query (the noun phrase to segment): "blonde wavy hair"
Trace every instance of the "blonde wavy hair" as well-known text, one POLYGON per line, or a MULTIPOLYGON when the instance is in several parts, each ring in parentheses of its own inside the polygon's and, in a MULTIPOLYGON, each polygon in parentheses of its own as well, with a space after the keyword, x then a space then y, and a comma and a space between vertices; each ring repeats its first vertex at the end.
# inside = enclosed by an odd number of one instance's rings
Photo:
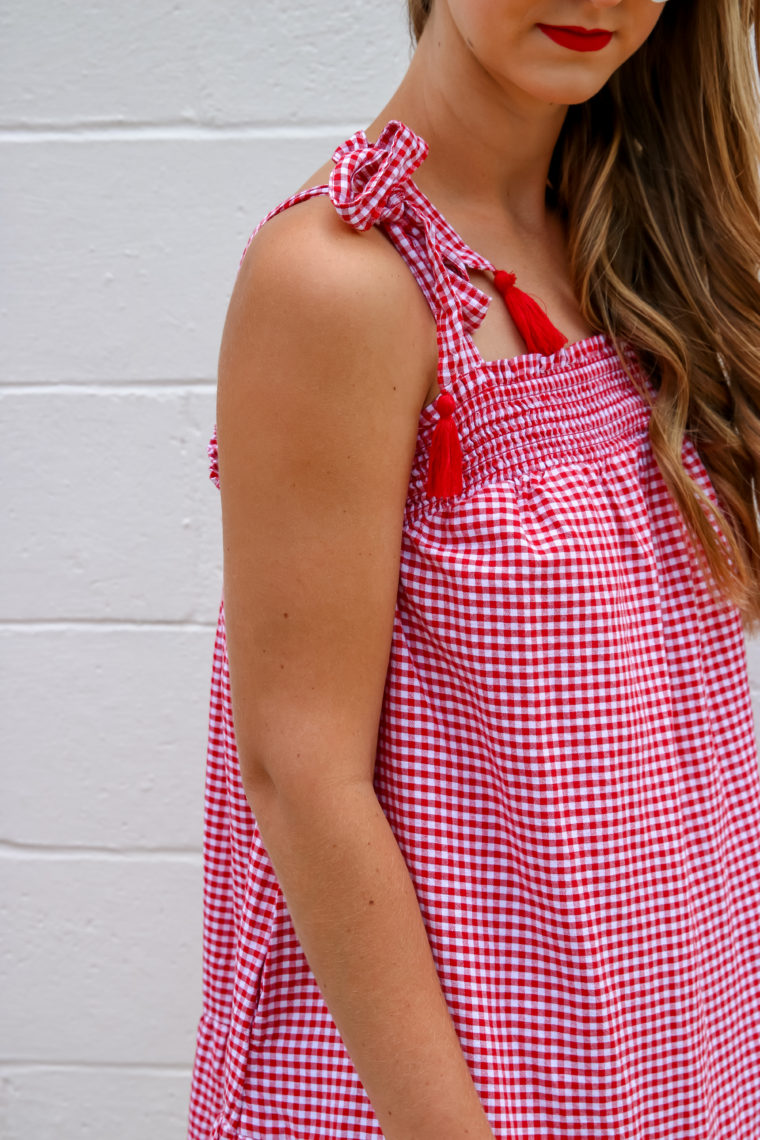
MULTIPOLYGON (((651 406, 649 436, 658 467, 693 539, 697 559, 712 597, 737 605, 747 632, 760 630, 760 99, 758 79, 760 0, 669 0, 648 40, 588 102, 570 106, 550 164, 548 197, 567 225, 573 287, 584 317, 596 331, 608 333, 622 358, 622 340, 635 348, 657 394, 651 406), (708 471, 720 505, 717 510, 684 467, 681 448, 688 434, 708 471)), ((433 0, 408 0, 410 28, 416 41, 423 33, 433 0)))

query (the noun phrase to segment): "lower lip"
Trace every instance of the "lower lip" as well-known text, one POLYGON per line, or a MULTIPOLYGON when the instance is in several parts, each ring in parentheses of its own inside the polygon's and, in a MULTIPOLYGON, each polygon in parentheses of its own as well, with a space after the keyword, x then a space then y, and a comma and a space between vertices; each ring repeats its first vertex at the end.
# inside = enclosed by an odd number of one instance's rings
POLYGON ((581 52, 588 52, 601 50, 608 45, 612 37, 612 32, 604 32, 596 34, 580 33, 563 28, 542 24, 538 24, 539 29, 549 38, 561 46, 573 50, 581 52))

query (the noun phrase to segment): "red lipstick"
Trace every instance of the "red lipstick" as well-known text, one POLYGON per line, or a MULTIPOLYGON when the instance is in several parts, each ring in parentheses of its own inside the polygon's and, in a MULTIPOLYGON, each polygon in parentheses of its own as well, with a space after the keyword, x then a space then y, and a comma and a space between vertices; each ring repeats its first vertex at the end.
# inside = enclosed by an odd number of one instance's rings
POLYGON ((549 38, 560 45, 569 49, 582 52, 597 51, 605 47, 610 42, 613 33, 600 29, 586 29, 581 27, 567 26, 562 27, 543 24, 537 24, 541 31, 549 38))

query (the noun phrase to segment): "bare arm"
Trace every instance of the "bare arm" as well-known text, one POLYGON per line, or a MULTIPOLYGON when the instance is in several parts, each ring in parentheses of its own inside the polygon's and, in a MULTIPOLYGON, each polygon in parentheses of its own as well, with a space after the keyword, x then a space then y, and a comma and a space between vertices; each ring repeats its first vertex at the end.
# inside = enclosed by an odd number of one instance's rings
POLYGON ((374 757, 394 616, 402 519, 419 411, 436 366, 430 314, 415 284, 391 247, 378 234, 356 235, 332 217, 330 203, 313 202, 267 224, 248 251, 232 298, 220 356, 218 420, 225 556, 224 588, 234 716, 244 786, 285 897, 299 940, 388 1140, 493 1140, 442 993, 409 871, 372 787, 374 757))

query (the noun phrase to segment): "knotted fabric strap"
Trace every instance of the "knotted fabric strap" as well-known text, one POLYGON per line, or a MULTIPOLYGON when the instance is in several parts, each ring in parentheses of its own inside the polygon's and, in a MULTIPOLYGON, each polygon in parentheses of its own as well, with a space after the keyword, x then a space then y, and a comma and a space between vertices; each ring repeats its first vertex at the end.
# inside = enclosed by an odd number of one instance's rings
POLYGON ((332 157, 335 164, 329 180, 329 193, 335 207, 341 217, 359 231, 364 231, 379 223, 387 223, 399 220, 403 215, 412 174, 420 167, 428 152, 428 144, 403 124, 392 119, 384 128, 376 143, 370 145, 363 131, 359 131, 335 150, 332 157))
POLYGON ((428 495, 447 498, 462 491, 462 454, 454 414, 456 402, 449 388, 457 364, 463 360, 466 347, 458 290, 440 252, 443 242, 431 213, 423 207, 424 198, 411 181, 411 176, 428 154, 427 143, 399 121, 390 120, 375 143, 369 143, 363 131, 358 131, 335 151, 332 157, 335 164, 329 180, 329 193, 338 214, 357 230, 364 231, 375 225, 382 225, 391 237, 401 237, 411 224, 424 239, 431 273, 429 283, 435 312, 438 348, 438 384, 440 391, 435 403, 439 416, 431 441, 427 486, 428 495))

